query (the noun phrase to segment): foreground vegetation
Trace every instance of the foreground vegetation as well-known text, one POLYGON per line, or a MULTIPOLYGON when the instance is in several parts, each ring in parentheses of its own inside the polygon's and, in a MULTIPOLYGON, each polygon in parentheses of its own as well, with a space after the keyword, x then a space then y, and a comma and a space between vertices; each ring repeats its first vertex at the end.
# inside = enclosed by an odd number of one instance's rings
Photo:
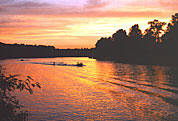
POLYGON ((28 112, 23 111, 20 109, 22 106, 16 98, 15 93, 16 90, 24 91, 25 90, 29 92, 31 95, 33 92, 33 88, 36 87, 41 88, 38 82, 34 83, 33 79, 29 76, 24 80, 19 80, 17 77, 17 75, 13 75, 5 76, 2 72, 2 68, 0 65, 0 120, 3 121, 23 121, 28 120, 28 112))

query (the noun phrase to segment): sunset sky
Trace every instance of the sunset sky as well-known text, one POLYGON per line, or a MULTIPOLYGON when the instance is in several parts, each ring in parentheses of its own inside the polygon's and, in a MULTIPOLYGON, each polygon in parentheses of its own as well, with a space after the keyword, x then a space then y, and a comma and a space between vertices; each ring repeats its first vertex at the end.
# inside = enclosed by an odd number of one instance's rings
POLYGON ((0 42, 9 43, 19 43, 32 44, 53 45, 57 48, 82 48, 86 47, 90 48, 94 46, 97 40, 101 37, 110 37, 113 33, 119 29, 124 29, 128 31, 131 26, 135 24, 139 24, 141 29, 143 30, 148 27, 147 22, 151 20, 158 19, 161 21, 169 22, 172 15, 178 12, 178 1, 176 0, 115 0, 0 0, 0 42))

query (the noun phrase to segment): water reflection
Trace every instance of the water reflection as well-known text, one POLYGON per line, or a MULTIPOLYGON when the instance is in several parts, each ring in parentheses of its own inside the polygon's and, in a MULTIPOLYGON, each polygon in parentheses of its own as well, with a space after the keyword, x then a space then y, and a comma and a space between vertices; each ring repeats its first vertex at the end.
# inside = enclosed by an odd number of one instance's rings
MULTIPOLYGON (((167 85, 169 81, 168 76, 170 76, 166 74, 168 67, 152 66, 144 66, 140 65, 136 66, 134 65, 120 64, 113 64, 116 66, 115 70, 116 68, 115 74, 117 78, 114 77, 114 79, 118 79, 113 81, 108 81, 108 82, 119 86, 128 89, 128 90, 123 93, 114 91, 111 91, 111 92, 115 98, 116 97, 118 100, 122 100, 123 104, 121 105, 128 105, 126 106, 130 108, 129 110, 135 112, 138 117, 143 117, 141 118, 145 120, 151 116, 155 120, 159 120, 161 116, 162 119, 169 117, 172 114, 168 111, 172 109, 172 105, 168 104, 170 103, 177 106, 178 97, 177 94, 178 88, 171 87, 167 86, 167 85)), ((177 115, 177 110, 176 113, 177 115)))
POLYGON ((32 113, 31 120, 55 120, 59 119, 64 120, 131 120, 173 120, 178 118, 176 114, 178 114, 177 104, 178 100, 178 90, 177 81, 178 69, 174 67, 152 66, 134 65, 114 63, 105 61, 101 62, 93 59, 83 58, 46 58, 42 59, 29 59, 28 62, 22 62, 15 60, 7 60, 1 64, 6 68, 7 73, 15 73, 21 74, 21 79, 24 76, 29 75, 40 82, 43 88, 34 92, 36 92, 33 96, 18 95, 19 99, 25 104, 27 109, 32 113), (84 63, 86 66, 80 68, 76 67, 71 67, 34 64, 30 62, 61 62, 73 64, 73 63, 80 62, 84 63))

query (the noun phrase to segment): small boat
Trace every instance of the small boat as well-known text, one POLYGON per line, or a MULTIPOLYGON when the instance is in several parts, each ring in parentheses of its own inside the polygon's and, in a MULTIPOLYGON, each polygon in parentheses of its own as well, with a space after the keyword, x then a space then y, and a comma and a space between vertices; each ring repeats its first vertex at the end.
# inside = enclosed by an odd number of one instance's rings
POLYGON ((79 63, 79 62, 74 66, 79 66, 80 67, 84 66, 83 63, 79 63))
POLYGON ((20 61, 24 61, 24 59, 20 59, 20 61))

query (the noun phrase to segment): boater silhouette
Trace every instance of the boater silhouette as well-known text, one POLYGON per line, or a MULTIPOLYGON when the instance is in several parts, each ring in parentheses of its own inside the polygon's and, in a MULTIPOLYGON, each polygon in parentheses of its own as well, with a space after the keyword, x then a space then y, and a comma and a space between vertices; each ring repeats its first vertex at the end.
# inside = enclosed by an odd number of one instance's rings
POLYGON ((76 66, 82 67, 83 65, 84 67, 83 63, 79 62, 81 63, 77 62, 76 66))

